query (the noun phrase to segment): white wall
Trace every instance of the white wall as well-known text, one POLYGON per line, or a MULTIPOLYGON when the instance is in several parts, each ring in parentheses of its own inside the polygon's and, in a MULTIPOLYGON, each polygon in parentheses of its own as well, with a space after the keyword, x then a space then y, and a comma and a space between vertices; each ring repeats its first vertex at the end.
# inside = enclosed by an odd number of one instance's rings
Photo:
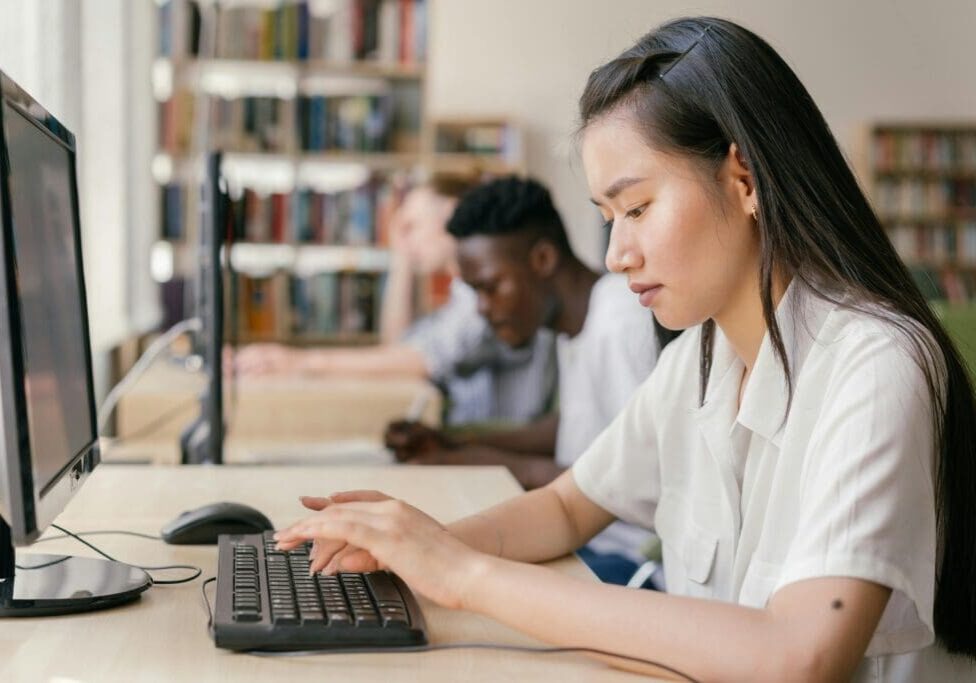
POLYGON ((149 67, 153 54, 153 4, 147 1, 134 3, 129 0, 30 0, 0 0, 0 68, 27 90, 76 134, 82 234, 93 350, 106 351, 136 331, 148 329, 158 318, 157 294, 148 274, 148 244, 157 226, 155 194, 149 167, 154 145, 154 108, 149 81, 149 67))
POLYGON ((154 5, 150 2, 133 3, 128 0, 0 0, 0 67, 76 134, 82 240, 97 396, 104 395, 109 377, 108 350, 135 332, 147 329, 158 320, 158 294, 148 275, 148 245, 157 227, 155 192, 148 165, 154 148, 154 112, 148 76, 154 45, 151 40, 154 5))
POLYGON ((865 123, 880 119, 931 119, 976 120, 976 1, 972 0, 725 0, 482 0, 432 0, 428 105, 433 116, 474 115, 503 115, 519 119, 528 131, 527 159, 530 172, 549 184, 568 224, 575 248, 593 265, 602 261, 600 231, 585 185, 572 135, 576 122, 576 103, 590 71, 630 46, 641 35, 666 19, 705 13, 735 20, 760 34, 786 58, 819 104, 841 145, 852 155, 865 123))

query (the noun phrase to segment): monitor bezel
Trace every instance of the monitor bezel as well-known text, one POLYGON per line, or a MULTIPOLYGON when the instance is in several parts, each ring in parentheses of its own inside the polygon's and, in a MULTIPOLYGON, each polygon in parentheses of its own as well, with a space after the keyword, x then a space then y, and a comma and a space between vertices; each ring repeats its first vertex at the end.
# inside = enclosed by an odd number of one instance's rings
POLYGON ((70 179, 75 256, 78 272, 78 290, 82 320, 81 342, 84 346, 85 368, 92 440, 84 445, 41 490, 35 490, 27 416, 24 376, 23 338, 13 245, 13 227, 10 212, 9 176, 10 170, 4 122, 4 107, 0 108, 0 238, 0 323, 10 332, 0 337, 0 449, 0 515, 11 529, 12 542, 19 545, 32 542, 56 518, 99 462, 88 311, 81 242, 79 197, 77 181, 75 137, 70 131, 7 75, 0 71, 0 105, 7 103, 42 132, 63 146, 69 154, 70 179))

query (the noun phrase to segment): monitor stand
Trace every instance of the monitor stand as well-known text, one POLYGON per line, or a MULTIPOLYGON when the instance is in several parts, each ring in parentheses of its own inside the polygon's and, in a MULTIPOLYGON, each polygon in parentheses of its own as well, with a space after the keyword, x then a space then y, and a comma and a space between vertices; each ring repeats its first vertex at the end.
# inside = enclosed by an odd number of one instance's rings
POLYGON ((0 617, 59 615, 107 608, 134 600, 153 583, 145 571, 123 563, 106 560, 59 555, 27 554, 20 557, 21 566, 17 567, 9 526, 0 518, 0 617))

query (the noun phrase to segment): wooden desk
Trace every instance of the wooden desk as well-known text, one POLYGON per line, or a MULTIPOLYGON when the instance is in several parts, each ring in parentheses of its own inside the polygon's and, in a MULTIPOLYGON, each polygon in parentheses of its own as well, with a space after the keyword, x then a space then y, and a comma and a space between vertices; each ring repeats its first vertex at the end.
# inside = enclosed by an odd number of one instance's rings
MULTIPOLYGON (((252 463, 278 459, 279 450, 294 456, 302 451, 312 455, 319 453, 329 462, 340 460, 351 452, 361 453, 365 443, 374 454, 381 445, 383 432, 389 422, 404 417, 419 394, 429 397, 420 419, 428 424, 439 425, 442 401, 439 392, 425 380, 404 378, 340 378, 246 377, 237 379, 233 387, 225 392, 226 438, 226 462, 252 463)), ((182 369, 169 360, 160 360, 151 367, 120 400, 117 410, 117 433, 123 440, 117 448, 107 449, 105 461, 150 462, 157 464, 180 464, 178 436, 199 412, 197 398, 204 385, 204 376, 182 369)), ((298 457, 283 457, 291 463, 298 457)))
MULTIPOLYGON (((394 464, 394 457, 384 447, 380 440, 363 438, 337 440, 294 437, 290 438, 245 438, 232 434, 224 440, 224 460, 225 464, 242 465, 382 465, 394 464)), ((170 436, 163 440, 156 439, 126 440, 102 439, 102 460, 109 463, 180 465, 179 445, 177 436, 170 436)))
MULTIPOLYGON (((92 542, 123 561, 146 565, 186 563, 204 568, 202 578, 185 585, 152 587, 139 601, 120 608, 62 617, 0 620, 0 681, 205 681, 282 680, 419 681, 646 681, 580 655, 548 655, 480 650, 443 651, 426 653, 317 655, 308 657, 268 658, 236 654, 216 649, 206 630, 206 613, 200 590, 202 579, 215 574, 216 548, 167 545, 130 536, 92 536, 92 542)), ((73 531, 121 529, 151 533, 185 509, 220 500, 233 500, 251 504, 266 513, 277 526, 285 525, 303 514, 296 497, 300 494, 324 494, 343 489, 378 488, 416 504, 445 523, 520 493, 518 485, 504 468, 371 467, 172 467, 125 465, 101 465, 56 522, 73 531)), ((432 643, 472 641, 514 644, 540 644, 479 614, 441 609, 421 599, 432 643)), ((71 540, 54 540, 23 550, 93 556, 90 550, 71 540)), ((554 568, 580 576, 591 576, 575 557, 552 562, 554 568)))

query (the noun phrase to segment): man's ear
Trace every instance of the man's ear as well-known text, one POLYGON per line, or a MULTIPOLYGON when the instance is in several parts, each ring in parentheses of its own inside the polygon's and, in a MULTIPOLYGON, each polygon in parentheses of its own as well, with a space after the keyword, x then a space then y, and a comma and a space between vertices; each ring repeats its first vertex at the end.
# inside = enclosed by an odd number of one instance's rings
POLYGON ((539 239, 531 248, 529 252, 529 264, 530 268, 535 275, 541 279, 545 279, 551 277, 555 272, 558 267, 561 255, 558 249, 553 243, 546 239, 539 239))

